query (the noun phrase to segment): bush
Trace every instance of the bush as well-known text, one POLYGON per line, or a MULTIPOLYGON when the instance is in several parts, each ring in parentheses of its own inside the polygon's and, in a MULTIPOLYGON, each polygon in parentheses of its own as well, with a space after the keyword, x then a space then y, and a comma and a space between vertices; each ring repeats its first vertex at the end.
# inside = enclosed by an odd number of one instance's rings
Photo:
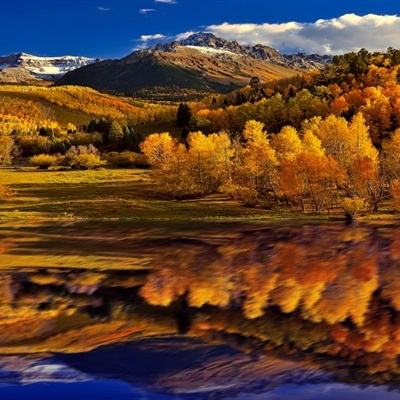
POLYGON ((51 142, 49 138, 44 136, 30 135, 25 135, 23 136, 19 136, 17 140, 18 145, 24 157, 29 157, 40 154, 46 153, 50 153, 51 147, 51 142))
POLYGON ((65 163, 72 168, 81 169, 94 169, 99 168, 106 165, 106 161, 102 160, 97 149, 92 145, 87 146, 74 146, 69 149, 65 156, 65 163))
POLYGON ((103 141, 103 136, 99 133, 88 133, 78 132, 71 135, 71 140, 72 144, 76 146, 89 145, 91 144, 95 146, 96 145, 101 145, 103 141))
POLYGON ((356 220, 360 212, 366 207, 366 203, 364 199, 359 197, 354 197, 352 198, 345 198, 342 203, 342 206, 344 210, 346 218, 349 222, 356 220))
POLYGON ((237 200, 241 202, 243 206, 253 208, 258 204, 258 195, 256 190, 247 187, 243 187, 230 182, 223 185, 219 190, 227 195, 232 199, 237 200))
POLYGON ((148 168, 149 164, 146 157, 142 154, 128 151, 120 152, 114 152, 108 153, 105 157, 109 164, 115 167, 124 168, 136 167, 137 168, 148 168))
POLYGON ((42 154, 35 156, 31 157, 29 161, 30 165, 37 167, 41 169, 47 169, 51 167, 56 166, 60 164, 60 156, 57 155, 42 154))
POLYGON ((14 141, 12 137, 8 136, 0 136, 0 165, 10 165, 12 162, 14 154, 16 150, 15 142, 14 141))

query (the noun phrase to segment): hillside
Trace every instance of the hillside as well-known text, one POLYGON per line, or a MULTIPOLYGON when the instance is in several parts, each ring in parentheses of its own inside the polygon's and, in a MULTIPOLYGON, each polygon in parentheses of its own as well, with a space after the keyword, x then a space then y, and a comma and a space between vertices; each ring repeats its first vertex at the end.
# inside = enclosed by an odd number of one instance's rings
POLYGON ((163 98, 179 98, 188 97, 194 94, 203 95, 207 93, 226 92, 247 85, 252 77, 257 77, 263 82, 296 75, 301 71, 320 68, 329 60, 325 57, 313 56, 306 57, 301 55, 293 56, 284 56, 274 49, 260 45, 252 47, 241 46, 236 42, 231 42, 218 38, 211 34, 194 34, 187 39, 157 46, 151 49, 139 50, 120 60, 108 60, 80 68, 67 74, 56 83, 62 85, 69 84, 93 87, 98 90, 114 91, 146 97, 163 98))
POLYGON ((2 134, 9 134, 15 130, 25 134, 34 131, 39 127, 54 126, 66 127, 70 123, 77 125, 85 124, 94 118, 106 117, 136 125, 149 123, 154 121, 156 114, 159 121, 174 120, 176 111, 174 106, 161 106, 154 104, 137 102, 134 104, 127 99, 103 94, 92 89, 79 87, 54 87, 50 88, 35 86, 25 86, 5 85, 0 87, 0 121, 2 134))

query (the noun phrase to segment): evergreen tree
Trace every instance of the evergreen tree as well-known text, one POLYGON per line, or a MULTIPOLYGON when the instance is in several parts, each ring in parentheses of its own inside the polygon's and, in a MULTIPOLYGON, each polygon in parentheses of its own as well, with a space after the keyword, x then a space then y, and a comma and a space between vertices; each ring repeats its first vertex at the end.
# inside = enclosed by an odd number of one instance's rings
POLYGON ((177 119, 176 123, 178 127, 183 127, 181 128, 188 126, 191 119, 192 114, 190 108, 187 104, 183 103, 181 103, 178 108, 177 115, 177 119))
POLYGON ((141 142, 142 142, 144 138, 143 137, 140 133, 136 132, 134 127, 130 126, 125 126, 123 130, 124 130, 124 139, 123 141, 124 145, 124 149, 131 150, 136 152, 140 152, 140 148, 139 146, 141 142))
POLYGON ((124 132, 122 127, 119 123, 118 121, 113 120, 110 125, 110 127, 108 133, 108 143, 115 145, 117 145, 121 144, 124 139, 124 132))

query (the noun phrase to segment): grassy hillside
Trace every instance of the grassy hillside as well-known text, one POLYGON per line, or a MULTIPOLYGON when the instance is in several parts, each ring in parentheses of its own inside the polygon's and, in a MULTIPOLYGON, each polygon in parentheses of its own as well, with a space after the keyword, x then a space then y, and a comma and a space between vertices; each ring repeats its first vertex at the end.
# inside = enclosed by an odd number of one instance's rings
POLYGON ((65 127, 70 123, 77 125, 85 124, 94 118, 107 117, 131 124, 136 125, 152 123, 156 119, 160 121, 169 121, 175 119, 175 107, 141 102, 133 102, 128 99, 104 94, 88 88, 68 86, 55 87, 21 86, 0 86, 0 128, 3 134, 8 134, 15 130, 24 133, 29 133, 41 126, 51 127, 56 126, 65 127))

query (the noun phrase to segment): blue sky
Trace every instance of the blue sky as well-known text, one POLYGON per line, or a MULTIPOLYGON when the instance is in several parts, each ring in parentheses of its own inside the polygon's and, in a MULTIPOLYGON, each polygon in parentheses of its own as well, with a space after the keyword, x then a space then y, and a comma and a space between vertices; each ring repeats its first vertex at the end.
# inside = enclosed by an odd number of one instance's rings
POLYGON ((365 21, 343 20, 347 29, 334 30, 336 23, 324 27, 322 32, 319 26, 317 34, 315 25, 300 25, 305 22, 312 23, 319 19, 328 20, 352 13, 362 16, 368 14, 387 15, 395 15, 400 12, 399 0, 206 0, 124 0, 0 0, 0 54, 4 55, 20 51, 41 55, 60 55, 64 54, 83 55, 105 58, 112 57, 120 57, 129 53, 137 46, 151 44, 150 40, 137 41, 142 35, 163 35, 168 38, 184 32, 192 31, 209 30, 243 42, 265 41, 287 52, 298 50, 336 52, 342 50, 335 35, 339 34, 348 41, 343 51, 358 45, 360 40, 360 46, 370 42, 362 32, 375 33, 371 39, 381 36, 380 42, 373 43, 374 48, 384 46, 392 40, 397 40, 400 29, 400 20, 386 24, 385 32, 379 33, 383 23, 373 20, 365 21), (275 24, 290 21, 301 23, 295 30, 302 28, 302 35, 292 40, 285 40, 291 37, 293 30, 287 27, 277 36, 275 24), (241 26, 245 23, 255 24, 254 29, 250 27, 252 34, 242 32, 241 26), (323 31, 324 46, 319 46, 316 42, 323 31), (349 36, 353 36, 352 29, 360 35, 350 42, 349 36), (260 24, 273 24, 260 30, 260 24), (223 22, 230 23, 222 29, 223 22), (359 26, 363 27, 361 34, 359 26))

